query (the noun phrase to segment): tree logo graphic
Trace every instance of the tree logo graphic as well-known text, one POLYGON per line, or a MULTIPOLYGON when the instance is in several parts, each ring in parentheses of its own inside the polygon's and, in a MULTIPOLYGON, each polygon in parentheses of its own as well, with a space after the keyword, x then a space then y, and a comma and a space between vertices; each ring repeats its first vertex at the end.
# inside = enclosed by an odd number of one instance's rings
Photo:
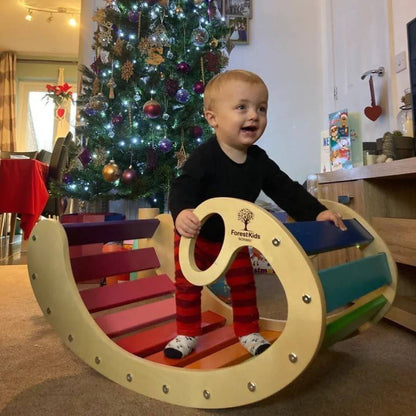
POLYGON ((253 212, 246 208, 244 208, 240 210, 238 214, 238 220, 244 223, 244 231, 248 231, 247 226, 254 218, 254 216, 253 212))

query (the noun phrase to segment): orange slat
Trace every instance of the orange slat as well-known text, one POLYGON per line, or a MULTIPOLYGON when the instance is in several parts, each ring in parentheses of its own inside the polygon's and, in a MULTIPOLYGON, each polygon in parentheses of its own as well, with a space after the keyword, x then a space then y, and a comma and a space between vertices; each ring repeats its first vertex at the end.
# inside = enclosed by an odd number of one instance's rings
MULTIPOLYGON (((186 366, 186 368, 195 369, 215 369, 235 365, 253 356, 238 342, 217 352, 192 363, 186 366)), ((281 332, 273 331, 262 331, 261 335, 270 342, 273 343, 281 334, 281 332)))
MULTIPOLYGON (((173 321, 166 324, 131 335, 115 340, 115 343, 127 351, 139 356, 144 357, 162 350, 169 341, 177 335, 176 321, 173 321)), ((211 311, 202 312, 201 323, 202 332, 206 333, 225 325, 225 318, 211 311)))
POLYGON ((170 359, 165 357, 163 351, 151 355, 146 357, 150 361, 172 366, 183 367, 193 362, 222 349, 236 342, 237 338, 234 333, 233 325, 229 325, 200 336, 198 342, 196 349, 189 355, 181 359, 170 359))
POLYGON ((117 312, 100 316, 94 319, 96 322, 105 333, 110 337, 114 337, 170 319, 176 316, 175 301, 173 297, 171 298, 135 307, 117 312))
POLYGON ((87 308, 91 313, 120 306, 171 293, 174 291, 174 285, 167 275, 157 275, 149 277, 106 286, 88 289, 79 292, 87 308))

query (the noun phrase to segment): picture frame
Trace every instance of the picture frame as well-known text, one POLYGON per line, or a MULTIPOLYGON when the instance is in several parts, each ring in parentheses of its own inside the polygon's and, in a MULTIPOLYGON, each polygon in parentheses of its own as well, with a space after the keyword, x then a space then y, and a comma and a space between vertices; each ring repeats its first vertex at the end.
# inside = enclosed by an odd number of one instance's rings
POLYGON ((230 16, 238 16, 246 18, 252 18, 252 0, 223 0, 224 4, 224 9, 225 15, 230 16))
POLYGON ((230 39, 233 43, 240 44, 249 44, 249 23, 247 17, 235 16, 227 16, 227 25, 229 29, 230 39))

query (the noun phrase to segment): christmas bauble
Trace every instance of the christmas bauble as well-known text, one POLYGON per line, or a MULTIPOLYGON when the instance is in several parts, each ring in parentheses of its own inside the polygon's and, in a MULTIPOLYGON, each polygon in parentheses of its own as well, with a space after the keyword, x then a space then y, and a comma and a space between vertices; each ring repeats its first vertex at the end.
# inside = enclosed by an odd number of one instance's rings
POLYGON ((197 27, 199 28, 194 29, 191 36, 192 41, 195 46, 201 47, 205 45, 208 42, 209 38, 209 34, 207 30, 201 27, 197 27))
POLYGON ((203 133, 203 129, 199 126, 192 126, 190 130, 190 134, 192 138, 198 138, 202 137, 203 133))
POLYGON ((177 70, 182 73, 187 74, 190 72, 190 66, 187 62, 183 61, 177 65, 177 70))
POLYGON ((89 101, 89 107, 90 107, 94 110, 95 110, 99 111, 104 110, 108 107, 108 103, 107 100, 102 93, 98 93, 98 94, 91 97, 89 101))
POLYGON ((198 81, 193 85, 193 89, 195 93, 200 94, 204 93, 205 87, 204 83, 202 81, 198 81))
POLYGON ((147 117, 153 119, 158 118, 161 114, 162 110, 161 105, 155 100, 151 99, 145 103, 143 107, 144 112, 147 117))
POLYGON ((182 88, 178 90, 175 96, 176 100, 181 103, 183 104, 189 101, 190 95, 190 94, 186 89, 182 88))
POLYGON ((118 124, 122 122, 123 120, 123 116, 120 114, 113 116, 112 121, 113 124, 118 124))
POLYGON ((139 20, 139 12, 136 10, 132 10, 128 12, 128 20, 133 23, 137 23, 139 20))
POLYGON ((167 153, 172 150, 173 144, 171 140, 166 137, 165 137, 159 141, 158 145, 158 149, 163 153, 167 153))
POLYGON ((137 174, 135 170, 133 169, 131 165, 130 164, 129 168, 124 170, 121 176, 122 183, 129 184, 131 183, 137 179, 137 174))
POLYGON ((108 182, 115 182, 120 176, 120 172, 119 168, 117 164, 115 164, 114 160, 110 160, 110 162, 106 165, 104 167, 102 171, 103 178, 108 182))

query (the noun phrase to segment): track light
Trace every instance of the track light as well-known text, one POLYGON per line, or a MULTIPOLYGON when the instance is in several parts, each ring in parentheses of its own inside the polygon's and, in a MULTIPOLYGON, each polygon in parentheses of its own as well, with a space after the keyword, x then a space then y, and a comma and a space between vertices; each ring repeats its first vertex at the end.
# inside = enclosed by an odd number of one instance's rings
POLYGON ((30 9, 28 9, 27 16, 26 14, 25 18, 28 22, 32 21, 32 10, 30 9))
POLYGON ((29 5, 25 5, 27 9, 27 13, 25 18, 28 22, 32 21, 33 16, 33 12, 49 13, 49 17, 45 20, 50 24, 54 19, 54 14, 66 14, 71 15, 70 19, 68 20, 68 24, 73 27, 77 27, 77 22, 74 15, 79 15, 80 11, 77 9, 68 9, 64 7, 50 8, 27 7, 29 5))

